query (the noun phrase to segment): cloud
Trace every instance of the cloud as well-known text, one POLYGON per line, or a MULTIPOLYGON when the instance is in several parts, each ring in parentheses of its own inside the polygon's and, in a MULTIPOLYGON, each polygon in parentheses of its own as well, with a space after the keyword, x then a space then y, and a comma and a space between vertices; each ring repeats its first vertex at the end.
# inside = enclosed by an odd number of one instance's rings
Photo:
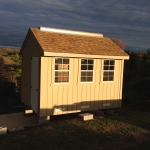
MULTIPOLYGON (((47 26, 51 27, 60 28, 65 28, 75 30, 81 30, 102 33, 110 37, 114 37, 122 39, 127 44, 135 44, 139 45, 144 43, 142 39, 144 39, 146 45, 150 46, 149 42, 150 40, 149 36, 150 32, 150 17, 149 13, 150 7, 150 1, 148 0, 137 1, 133 0, 120 0, 122 1, 114 0, 109 0, 105 1, 99 0, 64 0, 29 0, 24 1, 18 0, 12 0, 14 1, 6 0, 0 0, 1 5, 0 6, 0 17, 3 20, 0 22, 0 26, 3 30, 0 30, 0 34, 3 35, 8 32, 10 36, 9 38, 13 44, 15 39, 19 45, 19 38, 22 39, 24 38, 29 27, 47 26), (15 38, 10 39, 13 32, 13 36, 16 34, 15 38), (17 34, 19 31, 20 35, 17 34), (141 39, 140 34, 142 37, 141 39)), ((0 37, 1 41, 4 40, 0 37)))

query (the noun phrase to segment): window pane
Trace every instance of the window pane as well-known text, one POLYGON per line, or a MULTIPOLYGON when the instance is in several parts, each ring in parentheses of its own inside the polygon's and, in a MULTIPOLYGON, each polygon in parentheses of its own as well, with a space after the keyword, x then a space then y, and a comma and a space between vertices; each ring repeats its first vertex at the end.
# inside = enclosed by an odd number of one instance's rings
POLYGON ((87 64, 87 59, 81 59, 81 64, 87 64))
POLYGON ((104 60, 104 65, 109 65, 109 60, 104 60))
POLYGON ((91 76, 93 76, 93 72, 87 72, 87 76, 93 77, 91 76))
POLYGON ((114 60, 110 60, 110 65, 114 65, 114 60))
POLYGON ((88 65, 88 70, 93 70, 93 65, 88 65))
POLYGON ((62 77, 68 77, 69 76, 69 72, 62 72, 62 77))
POLYGON ((109 70, 109 66, 104 66, 103 70, 109 70))
POLYGON ((67 77, 62 77, 62 82, 69 82, 69 78, 67 77))
POLYGON ((93 81, 93 77, 87 77, 87 81, 93 81))
POLYGON ((113 81, 114 79, 114 70, 115 60, 104 60, 104 64, 103 69, 104 70, 103 73, 103 81, 113 81))
POLYGON ((103 81, 108 81, 108 77, 103 77, 103 81))
POLYGON ((55 74, 55 82, 69 82, 69 59, 67 58, 55 58, 55 71, 56 69, 55 74))
POLYGON ((89 59, 88 60, 88 64, 93 64, 93 60, 89 59))
POLYGON ((114 70, 114 66, 110 66, 109 69, 110 70, 114 70))
POLYGON ((114 72, 109 72, 109 75, 112 76, 114 75, 114 72))
POLYGON ((63 64, 69 64, 69 59, 64 58, 63 60, 63 64))
POLYGON ((61 77, 62 76, 62 72, 60 70, 59 72, 55 72, 55 76, 60 76, 61 77))
POLYGON ((55 65, 55 70, 58 70, 58 65, 55 65))
POLYGON ((55 82, 58 82, 58 77, 55 77, 55 82))
POLYGON ((69 65, 67 64, 63 64, 63 70, 69 70, 69 65))
POLYGON ((58 65, 58 70, 63 70, 63 65, 58 64, 60 65, 58 65))
POLYGON ((114 80, 113 76, 109 76, 109 81, 113 81, 114 80))
POLYGON ((55 58, 55 63, 60 64, 62 64, 62 58, 55 58))
POLYGON ((55 77, 55 82, 61 82, 62 78, 61 80, 61 77, 55 77))
POLYGON ((109 72, 104 72, 103 76, 108 76, 109 72))
POLYGON ((58 72, 55 72, 55 77, 58 76, 58 72))
POLYGON ((87 65, 81 65, 81 70, 87 70, 87 65))
POLYGON ((86 82, 86 77, 81 77, 81 82, 86 82))
POLYGON ((87 76, 87 72, 81 72, 81 76, 87 76))

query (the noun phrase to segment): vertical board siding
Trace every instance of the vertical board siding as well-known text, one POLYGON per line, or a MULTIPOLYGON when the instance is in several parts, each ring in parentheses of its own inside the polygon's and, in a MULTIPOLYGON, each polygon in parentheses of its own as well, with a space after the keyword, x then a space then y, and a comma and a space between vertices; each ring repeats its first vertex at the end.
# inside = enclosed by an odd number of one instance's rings
MULTIPOLYGON (((85 98, 86 104, 85 102, 86 107, 88 104, 90 108, 91 101, 91 93, 92 83, 89 87, 86 83, 86 100, 85 98)), ((88 111, 90 109, 88 108, 86 108, 85 111, 88 111)), ((83 95, 85 94, 83 93, 82 93, 83 95)))
MULTIPOLYGON (((59 87, 57 86, 51 86, 53 87, 52 90, 53 95, 52 93, 52 99, 50 100, 52 104, 51 109, 53 110, 53 114, 58 114, 57 109, 57 104, 58 106, 57 102, 58 103, 57 99, 58 97, 58 93, 59 87)), ((63 93, 59 93, 60 95, 63 93)), ((62 99, 61 97, 61 99, 60 102, 62 99)))
POLYGON ((35 38, 31 33, 27 40, 25 46, 22 51, 22 76, 21 83, 22 81, 21 86, 21 100, 26 106, 30 107, 31 103, 31 57, 39 57, 41 54, 41 49, 38 44, 36 40, 35 39, 35 38))
MULTIPOLYGON (((66 101, 66 99, 64 99, 64 95, 66 96, 66 93, 64 91, 64 86, 62 85, 55 88, 57 88, 57 92, 56 90, 57 94, 56 92, 55 106, 56 109, 60 109, 61 108, 66 110, 67 109, 65 105, 66 101), (63 101, 64 100, 64 103, 63 101)), ((61 112, 62 111, 57 111, 56 114, 60 114, 61 112)))
MULTIPOLYGON (((81 85, 82 89, 81 87, 81 107, 86 105, 86 99, 88 102, 87 95, 87 86, 85 85, 81 85), (84 93, 84 94, 83 95, 83 93, 84 93)), ((84 110, 86 109, 81 109, 84 110)))
POLYGON ((73 111, 74 109, 77 113, 77 107, 78 109, 77 105, 78 105, 77 92, 77 85, 75 84, 76 85, 72 85, 72 101, 73 111))
POLYGON ((41 57, 41 63, 40 78, 40 117, 41 115, 46 116, 47 112, 47 106, 48 102, 47 104, 48 96, 48 89, 47 85, 49 76, 48 75, 48 69, 47 69, 49 65, 48 66, 48 62, 49 62, 47 57, 41 57))
POLYGON ((118 98, 119 100, 119 94, 118 96, 119 92, 119 83, 120 77, 119 79, 119 74, 120 70, 119 72, 120 68, 120 64, 119 66, 120 61, 119 60, 115 60, 115 86, 114 87, 115 89, 114 94, 115 92, 114 101, 114 107, 118 107, 118 102, 119 104, 118 98))
MULTIPOLYGON (((71 70, 69 71, 72 71, 72 76, 69 76, 73 78, 70 78, 70 82, 72 82, 72 103, 73 109, 76 113, 77 111, 78 106, 77 102, 78 104, 77 91, 78 93, 77 89, 78 79, 79 68, 78 61, 80 61, 76 58, 72 58, 71 61, 72 59, 72 64, 69 64, 73 66, 70 66, 71 70)), ((71 75, 71 72, 70 73, 71 75)))
POLYGON ((42 111, 44 107, 48 110, 39 114, 41 117, 47 115, 55 115, 75 112, 102 109, 115 108, 120 106, 120 102, 122 91, 122 73, 123 64, 121 60, 117 60, 115 61, 116 65, 115 72, 115 81, 113 82, 103 82, 102 79, 102 73, 103 75, 102 69, 103 61, 99 59, 95 59, 94 70, 94 82, 92 83, 80 83, 80 69, 79 71, 80 66, 79 62, 80 62, 78 58, 70 58, 70 79, 69 83, 54 83, 54 58, 50 57, 42 58, 41 59, 41 87, 40 108, 42 111), (108 103, 112 104, 109 106, 103 106, 103 104, 110 104, 108 103), (48 88, 48 90, 45 89, 48 88), (82 110, 81 108, 82 105, 82 110))
POLYGON ((68 86, 68 93, 67 91, 68 96, 67 99, 68 97, 67 101, 68 107, 67 106, 67 110, 68 114, 71 110, 74 110, 73 105, 73 92, 72 94, 73 90, 73 86, 68 86))
POLYGON ((39 93, 38 95, 39 91, 39 57, 33 57, 31 60, 31 107, 35 113, 38 113, 39 109, 38 107, 39 105, 39 93))
POLYGON ((47 75, 48 79, 47 80, 47 86, 48 90, 47 97, 48 95, 47 100, 47 114, 53 114, 53 111, 51 107, 52 107, 51 102, 52 104, 51 100, 52 102, 52 96, 53 94, 51 89, 52 81, 52 71, 51 73, 52 67, 52 57, 47 58, 48 60, 48 66, 47 70, 48 68, 47 75))
MULTIPOLYGON (((122 94, 123 82, 123 78, 124 64, 124 60, 122 60, 121 63, 121 67, 120 71, 121 69, 120 76, 120 91, 119 98, 122 99, 122 94)), ((120 102, 120 108, 121 106, 121 100, 120 102)))
MULTIPOLYGON (((121 61, 119 61, 119 63, 117 64, 119 64, 118 77, 118 99, 120 99, 120 92, 121 88, 120 90, 121 84, 121 71, 122 73, 121 68, 121 61)), ((118 107, 120 107, 120 100, 118 100, 118 107)))
MULTIPOLYGON (((81 110, 82 96, 82 85, 79 85, 78 83, 77 90, 77 110, 81 110)), ((85 93, 84 92, 84 94, 85 94, 85 93)))

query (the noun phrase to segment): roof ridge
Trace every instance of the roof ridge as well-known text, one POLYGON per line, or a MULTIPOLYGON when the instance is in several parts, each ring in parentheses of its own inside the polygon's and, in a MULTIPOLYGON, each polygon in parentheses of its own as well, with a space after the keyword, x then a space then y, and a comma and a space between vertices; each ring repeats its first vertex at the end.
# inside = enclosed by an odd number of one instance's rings
POLYGON ((85 36, 89 36, 103 38, 103 34, 90 32, 86 32, 80 31, 70 30, 64 29, 54 28, 44 27, 40 26, 38 29, 42 31, 52 32, 66 34, 76 35, 85 36))

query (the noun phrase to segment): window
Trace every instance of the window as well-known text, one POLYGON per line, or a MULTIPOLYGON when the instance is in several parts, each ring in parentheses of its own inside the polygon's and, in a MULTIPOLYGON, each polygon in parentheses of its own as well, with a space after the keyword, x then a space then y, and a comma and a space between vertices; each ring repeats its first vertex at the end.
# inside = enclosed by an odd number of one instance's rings
POLYGON ((91 59, 81 59, 81 77, 80 81, 83 82, 92 82, 93 80, 93 62, 95 62, 91 59))
POLYGON ((55 58, 55 83, 65 82, 69 82, 69 61, 71 61, 67 58, 55 58))
POLYGON ((115 60, 104 60, 103 71, 103 81, 114 81, 114 72, 115 60))

